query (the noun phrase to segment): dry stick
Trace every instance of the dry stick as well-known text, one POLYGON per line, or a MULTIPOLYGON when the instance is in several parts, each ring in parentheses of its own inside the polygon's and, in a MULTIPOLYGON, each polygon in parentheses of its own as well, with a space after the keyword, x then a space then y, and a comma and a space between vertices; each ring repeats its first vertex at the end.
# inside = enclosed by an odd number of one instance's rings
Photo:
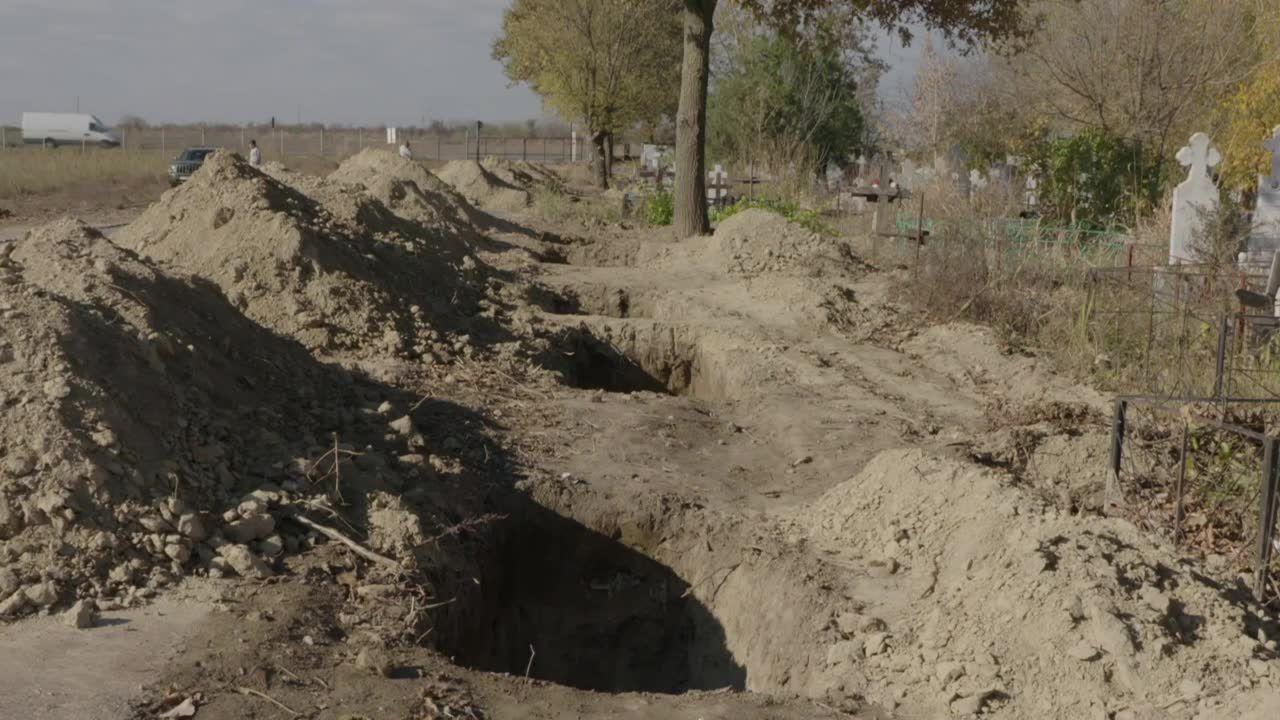
POLYGON ((394 570, 398 571, 402 570, 401 565, 396 561, 368 549, 334 529, 315 522, 301 515, 294 515, 288 516, 294 521, 346 546, 358 555, 366 559, 394 570))
POLYGON ((341 457, 338 438, 338 434, 333 432, 334 447, 333 451, 334 455, 335 494, 339 504, 345 504, 341 495, 340 488, 341 477, 340 470, 341 457))
POLYGON ((246 687, 237 687, 239 694, 256 696, 266 700, 289 713, 291 715, 296 717, 302 714, 297 712, 280 702, 262 692, 246 687))
POLYGON ((524 679, 527 685, 529 681, 529 677, 531 669, 536 653, 534 646, 530 643, 529 647, 531 652, 524 675, 524 679))

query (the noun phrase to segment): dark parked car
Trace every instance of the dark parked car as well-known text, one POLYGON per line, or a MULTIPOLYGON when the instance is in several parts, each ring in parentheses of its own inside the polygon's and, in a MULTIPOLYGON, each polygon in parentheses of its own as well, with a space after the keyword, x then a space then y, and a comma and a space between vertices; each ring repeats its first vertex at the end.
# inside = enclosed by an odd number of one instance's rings
POLYGON ((212 147, 195 147, 185 149, 169 167, 169 177, 171 186, 175 186, 188 180, 194 172, 200 168, 207 156, 220 149, 212 147))

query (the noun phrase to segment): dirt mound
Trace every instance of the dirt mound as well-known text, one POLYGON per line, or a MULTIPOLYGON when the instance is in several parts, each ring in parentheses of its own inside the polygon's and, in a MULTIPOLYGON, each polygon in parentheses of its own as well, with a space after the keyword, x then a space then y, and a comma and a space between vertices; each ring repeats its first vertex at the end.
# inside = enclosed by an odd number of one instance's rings
MULTIPOLYGON (((340 219, 314 198, 251 167, 235 154, 218 153, 210 157, 189 182, 168 192, 115 238, 118 244, 215 282, 248 317, 315 350, 370 355, 436 356, 453 354, 441 334, 464 329, 464 317, 475 313, 481 269, 474 259, 460 251, 457 243, 426 244, 409 229, 384 231, 340 219)), ((317 198, 347 192, 327 185, 313 184, 317 198)), ((359 220, 368 199, 353 198, 353 220, 359 220)))
POLYGON ((562 177, 548 166, 528 161, 516 161, 494 158, 486 158, 483 162, 483 167, 499 178, 512 186, 531 191, 537 189, 546 189, 554 191, 563 191, 566 185, 562 177))
POLYGON ((400 157, 393 152, 369 148, 345 160, 329 177, 330 181, 362 186, 374 197, 398 216, 442 233, 474 240, 475 226, 482 223, 483 217, 451 186, 417 163, 400 157))
POLYGON ((524 209, 530 204, 530 196, 529 192, 499 177, 475 160, 450 161, 438 174, 439 178, 447 183, 468 200, 476 205, 485 209, 503 212, 516 212, 524 209))
POLYGON ((673 244, 652 244, 643 249, 638 263, 652 267, 675 268, 693 265, 731 275, 748 276, 767 274, 782 274, 812 277, 847 276, 861 270, 864 266, 847 243, 839 239, 822 237, 788 221, 777 213, 760 209, 749 209, 733 215, 718 226, 712 236, 680 240, 673 244))
MULTIPOLYGON (((196 566, 227 573, 270 574, 263 554, 285 542, 264 512, 302 470, 294 459, 317 456, 333 431, 355 436, 360 419, 342 415, 366 402, 348 376, 318 364, 301 348, 244 319, 207 281, 170 274, 112 243, 90 227, 68 219, 40 229, 0 251, 0 311, 6 320, 0 333, 0 534, 0 616, 12 616, 79 598, 113 599, 126 604, 147 598, 196 566), (252 531, 223 524, 243 517, 257 523, 252 531), (236 515, 223 517, 222 510, 240 505, 236 515)), ((384 428, 373 426, 365 433, 375 439, 384 428)))
POLYGON ((1236 584, 1210 580, 1124 521, 1065 515, 1035 498, 1003 485, 999 475, 970 465, 933 458, 920 451, 893 451, 877 457, 857 477, 829 491, 805 516, 816 543, 867 568, 870 576, 855 592, 861 610, 837 623, 847 638, 833 647, 828 659, 833 673, 864 675, 870 699, 891 705, 900 701, 911 716, 932 717, 947 713, 1002 718, 1055 717, 1189 717, 1199 707, 1202 718, 1229 717, 1206 709, 1237 693, 1241 682, 1273 688, 1280 671, 1274 650, 1280 630, 1236 584))
POLYGON ((1029 353, 1005 350, 992 329, 968 323, 957 322, 927 327, 902 345, 902 351, 917 357, 937 371, 952 376, 959 384, 975 386, 983 391, 1020 405, 1051 401, 1085 404, 1099 412, 1110 413, 1111 404, 1103 394, 1057 373, 1043 361, 1029 353))

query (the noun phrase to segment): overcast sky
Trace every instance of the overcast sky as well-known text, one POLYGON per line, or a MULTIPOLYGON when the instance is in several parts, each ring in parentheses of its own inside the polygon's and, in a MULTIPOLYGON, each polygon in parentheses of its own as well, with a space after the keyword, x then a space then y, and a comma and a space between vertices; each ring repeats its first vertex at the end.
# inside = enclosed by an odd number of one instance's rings
MULTIPOLYGON (((490 46, 509 0, 0 0, 0 122, 16 124, 22 111, 73 111, 78 95, 80 108, 112 123, 127 112, 154 122, 265 121, 272 116, 292 122, 300 109, 302 121, 407 125, 421 122, 422 118, 499 121, 542 117, 541 103, 527 88, 510 88, 498 64, 490 58, 490 46)), ((887 79, 885 93, 909 80, 918 47, 904 53, 888 40, 881 44, 895 69, 887 79)))

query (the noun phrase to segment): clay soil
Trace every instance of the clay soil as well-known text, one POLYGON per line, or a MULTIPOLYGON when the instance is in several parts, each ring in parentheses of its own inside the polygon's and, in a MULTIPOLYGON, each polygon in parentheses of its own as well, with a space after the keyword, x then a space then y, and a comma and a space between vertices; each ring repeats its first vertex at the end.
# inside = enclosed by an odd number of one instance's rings
POLYGON ((1124 520, 1099 515, 1107 442, 1107 397, 1055 374, 1040 356, 1007 352, 988 329, 962 324, 929 326, 893 300, 894 274, 862 261, 847 239, 815 237, 771 214, 752 210, 725 221, 712 237, 681 240, 628 224, 563 225, 510 198, 521 183, 552 176, 546 168, 469 168, 455 196, 393 160, 368 157, 329 180, 260 174, 235 161, 163 199, 116 244, 71 223, 44 229, 0 252, 4 328, 0 356, 36 384, 1 383, 8 435, 33 426, 48 436, 38 448, 7 440, 0 491, 0 567, 12 567, 11 611, 0 628, 0 717, 405 719, 452 718, 1102 718, 1270 718, 1280 706, 1280 625, 1244 591, 1239 566, 1184 557, 1124 520), (69 338, 86 330, 133 353, 116 362, 82 362, 69 338), (50 452, 90 479, 60 495, 50 452), (93 628, 75 629, 62 622, 77 599, 99 608, 93 628), (164 351, 140 380, 119 367, 154 355, 147 343, 164 351), (163 470, 170 455, 191 489, 176 494, 163 470), (119 512, 93 514, 91 504, 122 503, 119 512), (119 387, 131 381, 145 391, 137 402, 119 387))

